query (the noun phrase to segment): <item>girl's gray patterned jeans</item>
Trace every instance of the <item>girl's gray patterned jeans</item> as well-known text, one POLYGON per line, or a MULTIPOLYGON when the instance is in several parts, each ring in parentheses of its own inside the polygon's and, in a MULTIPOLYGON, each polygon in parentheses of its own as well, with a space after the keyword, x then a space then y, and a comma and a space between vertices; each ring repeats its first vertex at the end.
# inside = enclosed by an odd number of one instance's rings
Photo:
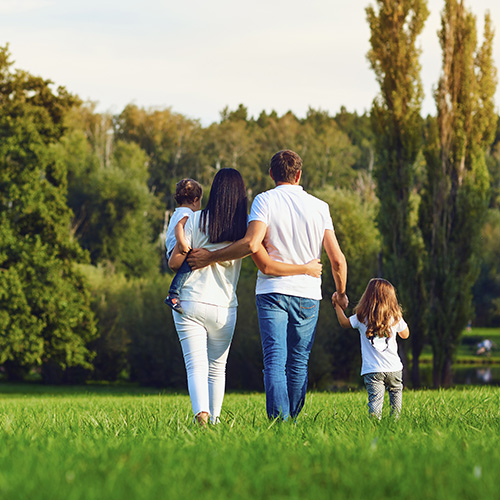
POLYGON ((381 372, 365 374, 364 379, 365 386, 368 392, 368 406, 370 415, 374 416, 379 419, 381 418, 384 398, 385 388, 389 390, 389 399, 391 407, 391 414, 397 418, 400 415, 402 403, 402 392, 403 388, 402 379, 402 370, 395 372, 381 372))

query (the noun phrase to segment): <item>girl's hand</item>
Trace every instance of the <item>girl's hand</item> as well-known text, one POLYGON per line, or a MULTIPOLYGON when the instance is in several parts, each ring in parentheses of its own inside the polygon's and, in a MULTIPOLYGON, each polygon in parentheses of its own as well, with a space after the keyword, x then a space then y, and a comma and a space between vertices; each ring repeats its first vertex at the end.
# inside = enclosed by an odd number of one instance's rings
POLYGON ((339 295, 336 291, 332 296, 332 304, 335 310, 337 318, 339 322, 341 327, 345 329, 352 328, 349 318, 347 318, 343 309, 341 305, 338 301, 339 297, 337 296, 339 295))
POLYGON ((335 308, 337 304, 335 292, 332 296, 331 299, 332 304, 334 308, 335 308))
POLYGON ((334 293, 332 297, 332 303, 336 306, 338 305, 342 310, 346 309, 349 303, 349 300, 346 294, 339 294, 338 292, 334 292, 334 293))
POLYGON ((305 264, 305 274, 309 275, 313 277, 317 278, 321 277, 322 269, 322 265, 319 259, 315 259, 305 264))

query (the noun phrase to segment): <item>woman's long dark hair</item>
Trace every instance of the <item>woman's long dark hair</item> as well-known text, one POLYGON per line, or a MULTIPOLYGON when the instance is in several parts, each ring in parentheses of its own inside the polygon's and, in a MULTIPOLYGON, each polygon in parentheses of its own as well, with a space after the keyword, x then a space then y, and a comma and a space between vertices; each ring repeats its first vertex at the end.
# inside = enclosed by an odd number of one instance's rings
POLYGON ((246 191, 243 179, 241 175, 237 170, 230 168, 225 168, 218 171, 213 180, 208 201, 206 208, 202 210, 200 220, 200 229, 208 234, 210 243, 216 243, 228 241, 235 241, 240 239, 245 235, 247 227, 247 198, 246 191), (208 220, 208 230, 207 227, 207 218, 208 220))

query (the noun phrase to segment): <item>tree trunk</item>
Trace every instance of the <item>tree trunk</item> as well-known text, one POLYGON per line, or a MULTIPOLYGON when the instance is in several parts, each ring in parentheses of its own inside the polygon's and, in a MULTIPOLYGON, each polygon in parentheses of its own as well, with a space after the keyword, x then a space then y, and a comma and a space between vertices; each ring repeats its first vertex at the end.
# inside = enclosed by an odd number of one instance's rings
POLYGON ((450 355, 448 354, 439 355, 438 353, 434 352, 433 360, 433 384, 435 388, 450 388, 453 382, 452 359, 450 355))
POLYGON ((417 389, 421 387, 420 371, 419 360, 419 354, 421 353, 415 353, 416 349, 413 349, 413 355, 411 371, 411 377, 412 387, 413 389, 417 389))
POLYGON ((21 365, 14 361, 6 361, 3 365, 8 382, 20 382, 24 380, 24 378, 28 373, 28 369, 24 366, 21 365))
POLYGON ((403 380, 403 385, 406 387, 408 384, 408 355, 406 347, 406 345, 401 342, 398 341, 398 349, 399 353, 403 366, 403 374, 402 372, 403 380))

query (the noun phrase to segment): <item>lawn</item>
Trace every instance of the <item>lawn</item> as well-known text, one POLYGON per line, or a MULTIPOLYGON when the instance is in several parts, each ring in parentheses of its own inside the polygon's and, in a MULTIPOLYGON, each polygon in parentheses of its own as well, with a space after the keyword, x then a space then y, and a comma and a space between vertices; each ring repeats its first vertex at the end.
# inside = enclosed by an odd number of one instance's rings
POLYGON ((2 499, 234 499, 314 499, 331 498, 354 499, 400 499, 499 498, 498 475, 500 468, 500 389, 493 387, 460 388, 443 391, 404 391, 402 417, 397 422, 385 415, 380 423, 367 416, 365 392, 327 393, 309 393, 304 409, 296 424, 271 422, 264 415, 264 394, 230 394, 225 397, 222 424, 203 429, 193 425, 188 395, 120 388, 50 388, 2 384, 0 388, 0 495, 2 499))
POLYGON ((464 331, 460 347, 457 355, 462 358, 468 358, 488 360, 495 363, 500 363, 500 328, 478 328, 474 327, 469 330, 464 331), (493 342, 494 346, 489 356, 478 356, 475 354, 477 349, 477 344, 484 339, 489 339, 493 342))

